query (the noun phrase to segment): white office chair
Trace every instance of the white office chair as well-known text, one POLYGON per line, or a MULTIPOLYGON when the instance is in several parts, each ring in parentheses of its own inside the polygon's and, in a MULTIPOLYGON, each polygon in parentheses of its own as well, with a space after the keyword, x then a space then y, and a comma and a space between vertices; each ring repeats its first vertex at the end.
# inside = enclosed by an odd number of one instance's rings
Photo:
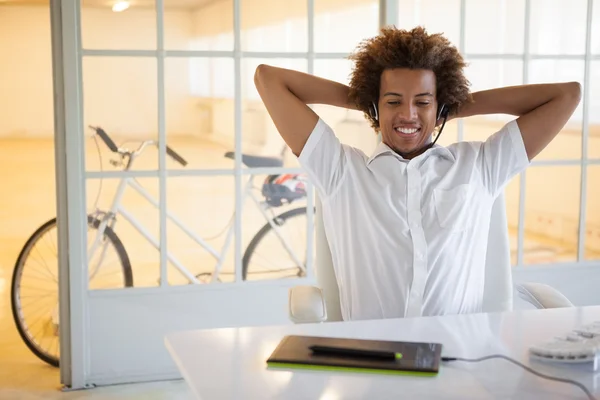
MULTIPOLYGON (((339 291, 334 271, 330 252, 325 235, 322 222, 316 225, 316 242, 324 245, 317 246, 316 261, 316 275, 318 287, 301 285, 289 289, 289 311, 290 319, 296 323, 309 323, 342 320, 339 297, 339 291)), ((484 287, 483 312, 511 311, 513 307, 513 286, 511 270, 510 249, 504 193, 500 193, 493 206, 489 236, 484 287)), ((547 285, 539 283, 523 283, 515 285, 520 297, 538 308, 548 308, 571 307, 574 306, 567 298, 555 289, 547 285)), ((322 221, 321 206, 317 202, 317 211, 315 221, 322 221)))

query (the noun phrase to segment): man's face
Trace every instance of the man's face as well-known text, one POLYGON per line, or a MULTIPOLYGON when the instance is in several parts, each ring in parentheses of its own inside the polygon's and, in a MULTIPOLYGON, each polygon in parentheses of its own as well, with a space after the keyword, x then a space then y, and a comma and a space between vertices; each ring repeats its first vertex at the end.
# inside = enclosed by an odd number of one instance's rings
POLYGON ((429 143, 436 124, 437 103, 436 98, 436 78, 432 70, 414 70, 402 68, 403 69, 388 69, 382 73, 380 85, 380 94, 378 106, 379 122, 383 142, 395 151, 401 155, 413 152, 429 143))

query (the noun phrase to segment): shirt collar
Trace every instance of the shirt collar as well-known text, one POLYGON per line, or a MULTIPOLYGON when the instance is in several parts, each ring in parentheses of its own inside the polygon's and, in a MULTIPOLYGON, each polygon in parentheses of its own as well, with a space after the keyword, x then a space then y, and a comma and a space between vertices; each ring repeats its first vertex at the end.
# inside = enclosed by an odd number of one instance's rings
MULTIPOLYGON (((427 150, 416 158, 420 158, 424 159, 429 157, 433 155, 439 155, 448 159, 451 161, 455 161, 455 158, 451 151, 446 147, 438 144, 434 144, 431 148, 427 150)), ((403 157, 395 152, 388 146, 384 143, 380 142, 377 146, 374 151, 370 157, 367 161, 368 166, 373 160, 382 155, 386 154, 390 154, 397 158, 398 160, 403 161, 408 163, 410 160, 403 157)))

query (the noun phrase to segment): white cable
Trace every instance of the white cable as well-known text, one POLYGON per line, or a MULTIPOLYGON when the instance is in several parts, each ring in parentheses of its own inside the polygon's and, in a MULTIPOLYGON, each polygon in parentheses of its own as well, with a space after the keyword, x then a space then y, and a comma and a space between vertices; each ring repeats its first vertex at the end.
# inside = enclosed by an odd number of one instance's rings
POLYGON ((442 357, 442 361, 446 362, 453 361, 474 362, 478 362, 487 360, 495 358, 500 358, 508 361, 514 364, 519 366, 529 372, 539 377, 550 380, 564 383, 568 383, 576 386, 583 390, 590 400, 597 400, 588 389, 582 384, 576 381, 568 379, 556 377, 549 376, 538 372, 531 368, 507 356, 499 354, 496 354, 474 359, 468 359, 457 357, 442 357))

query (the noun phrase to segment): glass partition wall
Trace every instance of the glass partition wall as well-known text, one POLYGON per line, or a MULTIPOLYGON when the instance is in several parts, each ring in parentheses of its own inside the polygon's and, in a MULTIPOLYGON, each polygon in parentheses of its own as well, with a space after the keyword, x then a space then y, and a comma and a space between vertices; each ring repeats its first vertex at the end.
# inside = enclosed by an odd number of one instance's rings
MULTIPOLYGON (((287 288, 301 282, 314 282, 314 190, 280 138, 253 86, 255 66, 264 63, 292 68, 347 83, 351 66, 346 57, 361 39, 375 35, 382 23, 408 28, 422 23, 431 32, 445 32, 470 62, 467 72, 475 90, 512 84, 572 80, 583 83, 583 101, 565 128, 525 173, 514 179, 505 189, 515 267, 538 265, 587 265, 600 258, 600 195, 594 183, 600 179, 600 106, 594 93, 600 93, 600 9, 592 1, 526 0, 292 0, 153 0, 140 2, 71 0, 54 4, 55 54, 55 66, 61 68, 63 82, 56 78, 64 109, 58 108, 65 134, 57 142, 57 156, 64 159, 59 170, 69 187, 62 186, 70 204, 61 211, 67 217, 69 245, 67 283, 62 283, 60 321, 69 320, 69 339, 63 340, 73 374, 66 372, 63 380, 74 387, 173 376, 174 369, 161 340, 168 330, 287 322, 287 288), (139 363, 140 354, 152 358, 152 363, 139 363)), ((357 112, 316 105, 316 110, 334 129, 343 141, 371 153, 378 142, 363 115, 357 112)), ((449 122, 439 143, 447 144, 457 140, 483 140, 510 118, 500 115, 449 122)), ((59 320, 57 307, 48 309, 54 323, 59 320)), ((58 345, 50 356, 59 358, 58 345)))

